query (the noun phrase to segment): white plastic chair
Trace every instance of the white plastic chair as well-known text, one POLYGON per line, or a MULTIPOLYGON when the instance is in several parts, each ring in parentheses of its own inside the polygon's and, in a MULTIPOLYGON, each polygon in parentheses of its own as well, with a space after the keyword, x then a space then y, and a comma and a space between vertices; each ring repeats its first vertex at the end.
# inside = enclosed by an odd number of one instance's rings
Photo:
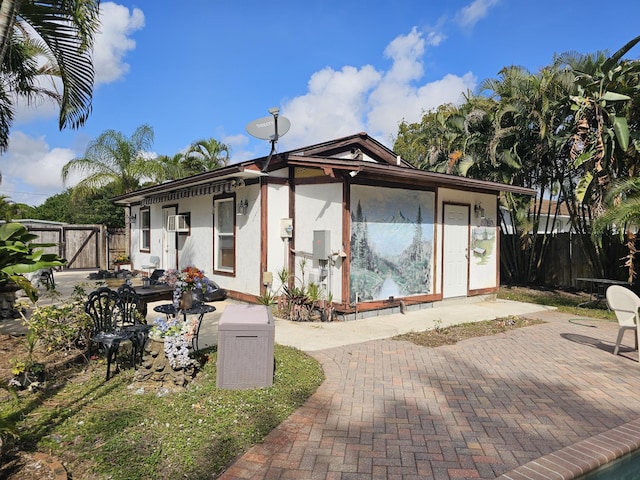
POLYGON ((149 260, 149 264, 145 265, 141 265, 144 270, 148 270, 147 275, 147 276, 151 276, 152 271, 158 268, 160 263, 160 258, 157 256, 150 256, 149 260))
POLYGON ((638 310, 640 307, 640 298, 629 289, 622 286, 613 285, 607 288, 606 295, 607 303, 610 310, 614 311, 619 325, 619 331, 614 350, 614 355, 618 354, 619 349, 624 333, 628 330, 633 330, 635 339, 635 349, 638 350, 638 333, 637 329, 638 321, 638 310))

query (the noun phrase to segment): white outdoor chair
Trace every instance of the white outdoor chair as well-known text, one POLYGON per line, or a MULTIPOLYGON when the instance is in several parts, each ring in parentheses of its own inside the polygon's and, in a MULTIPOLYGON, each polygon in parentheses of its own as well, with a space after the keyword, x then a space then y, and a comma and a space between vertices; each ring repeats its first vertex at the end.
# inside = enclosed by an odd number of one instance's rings
POLYGON ((612 285, 606 291, 606 298, 609 309, 615 313, 619 326, 619 330, 613 354, 617 355, 625 331, 630 330, 634 331, 635 345, 635 349, 638 350, 638 334, 637 330, 638 320, 638 310, 640 307, 640 298, 629 289, 622 286, 612 285))
POLYGON ((141 265, 143 269, 148 271, 147 276, 151 275, 152 271, 158 268, 160 263, 160 258, 157 256, 150 256, 149 259, 149 264, 145 265, 141 265))

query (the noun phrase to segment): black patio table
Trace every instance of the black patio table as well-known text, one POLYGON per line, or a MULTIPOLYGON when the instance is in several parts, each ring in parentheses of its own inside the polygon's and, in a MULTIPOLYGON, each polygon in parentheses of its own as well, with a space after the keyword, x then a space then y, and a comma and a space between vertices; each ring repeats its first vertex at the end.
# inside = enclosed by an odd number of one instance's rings
POLYGON ((216 307, 202 303, 195 303, 190 309, 182 309, 178 308, 172 303, 170 304, 164 304, 154 307, 154 312, 162 313, 169 317, 175 317, 182 312, 184 322, 185 321, 186 323, 187 315, 198 315, 196 331, 192 340, 192 347, 195 352, 199 350, 198 342, 199 332, 203 317, 207 313, 211 313, 216 311, 216 307))
POLYGON ((609 286, 613 285, 630 286, 628 282, 616 280, 600 278, 588 278, 578 277, 576 281, 590 284, 589 295, 590 295, 589 300, 581 303, 577 306, 582 307, 590 304, 594 307, 600 304, 600 302, 606 298, 606 291, 609 286))
POLYGON ((139 298, 139 303, 138 308, 142 315, 146 317, 148 309, 148 303, 164 300, 173 300, 173 287, 161 284, 159 285, 153 285, 146 287, 139 286, 133 287, 139 298))

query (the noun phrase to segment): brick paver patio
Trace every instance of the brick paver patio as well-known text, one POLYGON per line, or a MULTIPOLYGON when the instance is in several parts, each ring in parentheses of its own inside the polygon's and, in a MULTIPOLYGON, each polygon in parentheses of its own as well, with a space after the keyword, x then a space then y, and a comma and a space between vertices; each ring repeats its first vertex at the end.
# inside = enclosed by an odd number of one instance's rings
MULTIPOLYGON (((433 349, 388 339, 329 349, 312 353, 323 365, 327 379, 315 394, 299 409, 268 436, 264 443, 251 449, 224 473, 222 479, 444 479, 491 479, 507 474, 504 478, 570 478, 584 468, 556 453, 561 450, 585 457, 583 464, 597 458, 596 449, 607 450, 607 438, 623 436, 628 444, 640 446, 640 366, 637 353, 623 347, 619 356, 612 355, 618 324, 547 312, 528 316, 543 318, 549 323, 515 330, 495 336, 471 339, 452 346, 433 349), (544 465, 545 475, 535 473, 535 466, 544 465), (557 458, 556 467, 549 459, 557 458)), ((633 447, 623 446, 607 455, 607 459, 633 447)), ((622 344, 633 345, 630 332, 622 344)))

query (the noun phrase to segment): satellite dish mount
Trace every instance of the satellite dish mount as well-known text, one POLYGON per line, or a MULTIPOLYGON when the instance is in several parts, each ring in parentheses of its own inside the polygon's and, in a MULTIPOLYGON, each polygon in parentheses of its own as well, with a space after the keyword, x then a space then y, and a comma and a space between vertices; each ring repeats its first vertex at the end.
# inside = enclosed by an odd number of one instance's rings
POLYGON ((266 161, 262 168, 262 172, 266 171, 273 155, 276 150, 276 144, 280 136, 284 136, 289 130, 291 125, 289 120, 285 117, 279 117, 279 108, 273 107, 268 110, 272 117, 264 117, 249 123, 246 127, 247 132, 251 135, 260 139, 269 140, 271 144, 271 149, 266 161))

